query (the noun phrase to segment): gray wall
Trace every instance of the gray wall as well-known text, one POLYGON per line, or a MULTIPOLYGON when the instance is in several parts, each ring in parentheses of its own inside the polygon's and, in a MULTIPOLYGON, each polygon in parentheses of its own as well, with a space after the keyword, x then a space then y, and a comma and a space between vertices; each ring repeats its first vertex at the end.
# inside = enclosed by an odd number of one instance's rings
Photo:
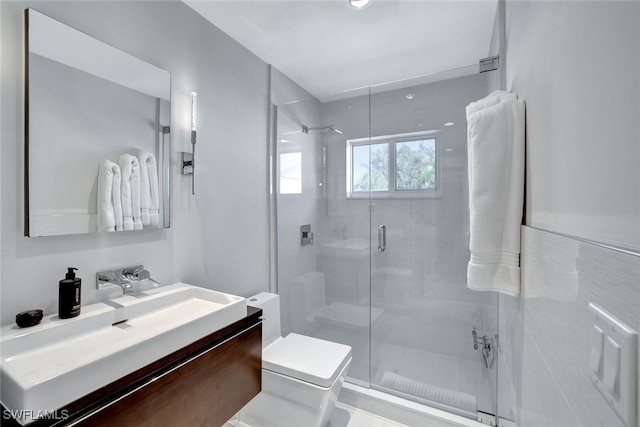
POLYGON ((110 267, 143 263, 161 283, 171 283, 179 280, 245 296, 268 289, 269 263, 267 146, 268 70, 267 65, 182 3, 173 1, 77 2, 2 2, 0 8, 2 37, 1 182, 1 324, 12 323, 16 313, 25 309, 44 308, 49 312, 57 311, 57 283, 68 265, 78 267, 83 283, 83 304, 96 301, 95 272, 110 267), (99 235, 29 238, 22 237, 23 223, 23 9, 30 7, 172 73, 172 192, 170 229, 99 235), (193 90, 199 93, 198 167, 196 174, 196 196, 190 196, 190 180, 178 174, 179 152, 190 150, 190 94, 193 90))
POLYGON ((526 223, 538 227, 633 249, 640 251, 640 126, 640 83, 640 3, 621 1, 587 1, 565 2, 507 1, 507 88, 519 93, 527 105, 527 184, 526 223))
POLYGON ((590 302, 596 303, 635 329, 640 329, 640 257, 553 234, 561 233, 630 248, 638 252, 640 247, 640 84, 640 2, 574 2, 506 1, 506 43, 507 89, 517 92, 527 106, 527 184, 526 225, 523 229, 523 298, 500 297, 500 331, 501 341, 499 414, 527 426, 623 426, 621 422, 589 378, 590 331, 593 323, 587 308, 590 302), (528 226, 551 230, 541 231, 528 226))

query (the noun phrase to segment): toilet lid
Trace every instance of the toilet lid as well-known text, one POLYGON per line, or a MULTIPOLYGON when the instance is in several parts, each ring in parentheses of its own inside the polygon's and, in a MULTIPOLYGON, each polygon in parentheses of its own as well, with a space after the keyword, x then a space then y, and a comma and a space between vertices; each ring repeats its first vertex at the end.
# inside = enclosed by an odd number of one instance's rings
POLYGON ((350 346, 292 333, 283 338, 279 339, 263 350, 263 368, 291 377, 323 387, 330 387, 348 362, 351 355, 351 348, 350 346))

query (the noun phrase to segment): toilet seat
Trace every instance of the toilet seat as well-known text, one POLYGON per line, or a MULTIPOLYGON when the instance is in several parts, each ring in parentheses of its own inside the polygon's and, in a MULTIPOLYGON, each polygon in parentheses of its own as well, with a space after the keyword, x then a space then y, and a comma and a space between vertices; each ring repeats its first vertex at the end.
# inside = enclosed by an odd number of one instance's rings
POLYGON ((330 387, 340 374, 351 358, 351 348, 350 346, 292 333, 283 338, 279 338, 263 350, 263 368, 287 376, 323 387, 330 387))

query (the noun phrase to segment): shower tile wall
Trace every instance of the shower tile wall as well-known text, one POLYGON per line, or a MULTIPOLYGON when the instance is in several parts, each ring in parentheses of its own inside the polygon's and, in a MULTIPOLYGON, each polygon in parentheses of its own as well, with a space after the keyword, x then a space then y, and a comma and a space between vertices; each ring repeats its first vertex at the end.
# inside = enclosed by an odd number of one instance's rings
POLYGON ((500 359, 499 413, 503 417, 517 421, 524 426, 595 426, 624 427, 623 423, 599 392, 589 376, 590 335, 592 320, 588 307, 589 302, 596 303, 636 330, 640 330, 640 257, 524 226, 522 231, 523 241, 523 295, 521 299, 504 296, 500 297, 500 332, 502 353, 500 359))

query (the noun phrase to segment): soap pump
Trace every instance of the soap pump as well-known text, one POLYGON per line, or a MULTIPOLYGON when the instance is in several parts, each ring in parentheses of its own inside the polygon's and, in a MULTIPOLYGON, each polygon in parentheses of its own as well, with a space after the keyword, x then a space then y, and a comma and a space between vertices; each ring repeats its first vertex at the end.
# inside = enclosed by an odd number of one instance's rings
POLYGON ((65 279, 59 280, 59 289, 58 312, 59 318, 63 319, 75 317, 80 314, 81 300, 81 279, 75 277, 75 271, 78 268, 68 267, 68 271, 66 274, 65 279))

